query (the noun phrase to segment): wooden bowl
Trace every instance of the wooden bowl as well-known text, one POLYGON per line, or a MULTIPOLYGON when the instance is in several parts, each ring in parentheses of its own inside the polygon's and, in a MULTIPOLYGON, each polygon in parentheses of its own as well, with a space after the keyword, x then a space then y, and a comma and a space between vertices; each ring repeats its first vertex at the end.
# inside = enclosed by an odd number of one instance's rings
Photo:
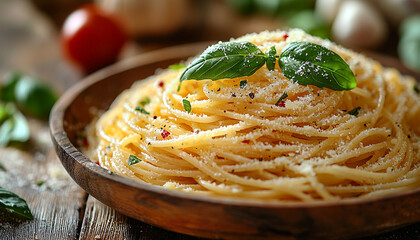
POLYGON ((244 200, 198 196, 171 190, 132 180, 115 174, 99 166, 90 160, 79 151, 84 129, 95 116, 93 109, 107 109, 117 95, 135 81, 154 74, 155 69, 163 68, 201 52, 209 43, 181 46, 147 53, 112 66, 91 75, 64 94, 53 108, 50 120, 52 138, 58 155, 63 165, 74 180, 91 195, 107 205, 128 216, 169 230, 200 237, 234 239, 346 239, 375 234, 397 228, 420 220, 420 188, 385 197, 365 199, 351 199, 329 202, 324 201, 307 203, 295 202, 270 202, 259 200, 244 200))

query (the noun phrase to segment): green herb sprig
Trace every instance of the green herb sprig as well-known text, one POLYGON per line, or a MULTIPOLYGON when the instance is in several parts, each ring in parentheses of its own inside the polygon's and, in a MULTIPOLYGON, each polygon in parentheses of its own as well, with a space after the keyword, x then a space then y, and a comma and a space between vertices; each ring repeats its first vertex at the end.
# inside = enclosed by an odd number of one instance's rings
POLYGON ((180 81, 179 90, 183 81, 188 80, 199 80, 208 79, 212 80, 227 79, 248 76, 253 74, 265 64, 270 71, 274 70, 276 62, 285 76, 295 82, 301 85, 313 85, 322 88, 328 88, 337 91, 350 90, 356 87, 357 82, 353 73, 348 65, 339 55, 325 47, 313 43, 305 42, 292 42, 284 48, 280 55, 276 55, 276 50, 273 46, 267 53, 263 53, 257 46, 249 42, 223 42, 211 46, 208 48, 184 70, 180 77, 180 81))
POLYGON ((17 195, 16 194, 5 189, 1 187, 0 188, 0 207, 9 211, 13 214, 28 219, 33 219, 33 216, 25 200, 21 198, 17 195))

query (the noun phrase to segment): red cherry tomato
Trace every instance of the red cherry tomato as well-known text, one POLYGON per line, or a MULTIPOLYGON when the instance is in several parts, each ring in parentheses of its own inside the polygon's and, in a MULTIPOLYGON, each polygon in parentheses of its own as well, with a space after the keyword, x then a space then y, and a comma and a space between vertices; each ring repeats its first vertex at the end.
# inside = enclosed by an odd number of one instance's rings
POLYGON ((86 74, 92 72, 110 64, 116 61, 121 50, 127 39, 125 32, 122 29, 115 17, 101 10, 94 4, 87 4, 82 7, 71 14, 69 16, 64 23, 61 35, 61 40, 62 50, 66 58, 83 70, 86 74))

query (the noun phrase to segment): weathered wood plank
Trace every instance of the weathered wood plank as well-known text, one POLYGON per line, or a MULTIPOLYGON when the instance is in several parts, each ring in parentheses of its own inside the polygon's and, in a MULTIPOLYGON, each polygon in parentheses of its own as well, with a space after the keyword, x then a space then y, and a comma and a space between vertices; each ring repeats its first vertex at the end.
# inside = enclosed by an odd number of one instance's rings
POLYGON ((6 171, 0 171, 0 185, 9 190, 17 194, 26 200, 34 216, 34 220, 22 221, 16 221, 4 216, 0 219, 0 239, 77 239, 81 222, 81 210, 83 210, 87 194, 73 182, 65 171, 52 148, 52 146, 49 136, 49 130, 45 122, 31 120, 30 124, 32 133, 32 137, 29 143, 25 145, 25 149, 21 150, 9 147, 7 148, 0 148, 0 163, 5 167, 6 171), (40 184, 44 182, 40 187, 36 183, 40 184))
POLYGON ((156 227, 147 224, 125 216, 119 213, 105 205, 91 196, 89 196, 87 201, 85 214, 82 225, 79 240, 97 239, 106 240, 110 239, 133 240, 149 240, 153 239, 172 240, 195 240, 201 238, 197 238, 172 232, 156 227))

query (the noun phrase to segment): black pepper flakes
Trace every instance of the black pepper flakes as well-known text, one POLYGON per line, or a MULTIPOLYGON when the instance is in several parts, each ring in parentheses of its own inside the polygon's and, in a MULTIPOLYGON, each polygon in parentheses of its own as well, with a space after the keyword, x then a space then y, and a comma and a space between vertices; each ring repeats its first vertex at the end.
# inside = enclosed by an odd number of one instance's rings
POLYGON ((233 97, 236 97, 236 94, 234 93, 233 92, 231 96, 233 97))
POLYGON ((252 99, 254 99, 255 96, 254 93, 250 92, 252 93, 249 93, 249 97, 252 99))

